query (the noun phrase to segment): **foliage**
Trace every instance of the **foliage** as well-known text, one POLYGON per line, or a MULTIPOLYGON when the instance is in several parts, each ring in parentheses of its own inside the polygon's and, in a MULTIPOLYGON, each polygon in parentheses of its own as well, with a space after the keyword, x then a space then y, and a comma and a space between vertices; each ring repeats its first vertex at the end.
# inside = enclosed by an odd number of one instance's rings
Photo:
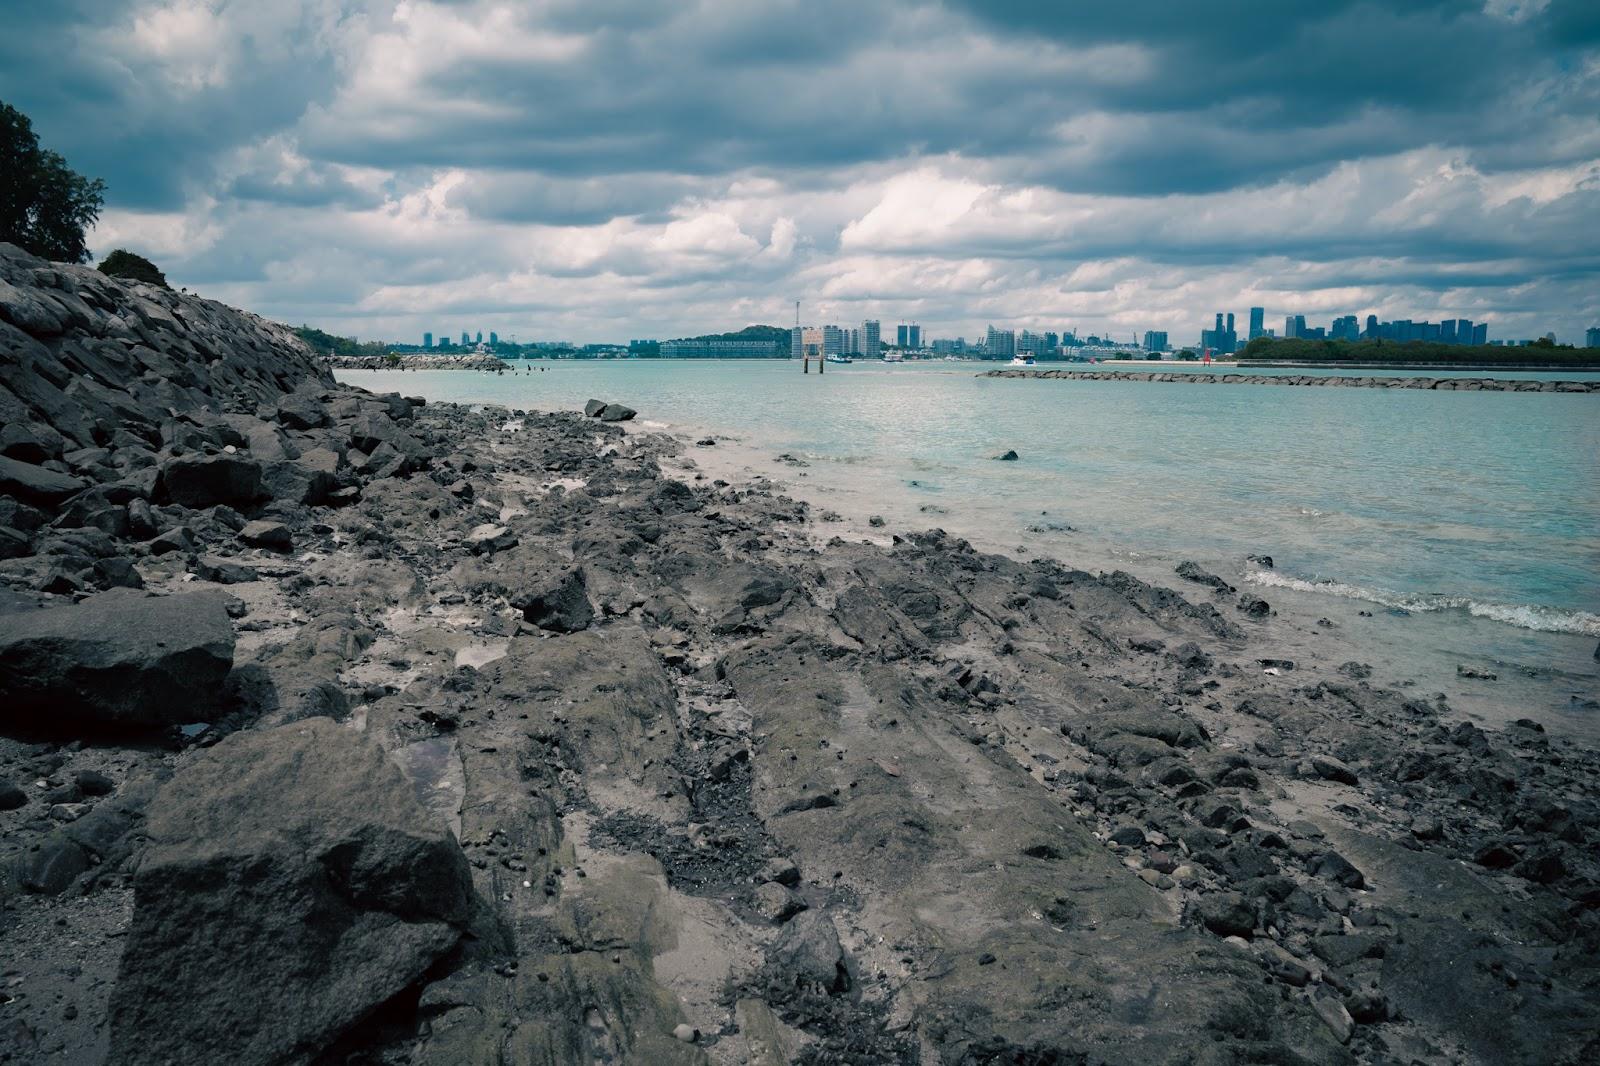
POLYGON ((306 325, 302 325, 293 331, 320 355, 354 356, 380 356, 386 354, 387 346, 382 342, 371 342, 361 343, 353 338, 339 337, 306 325))
POLYGON ((791 339, 791 328, 766 325, 752 325, 734 332, 704 335, 680 339, 695 342, 728 341, 745 341, 774 343, 787 346, 791 339))
POLYGON ((16 244, 31 253, 52 260, 79 263, 90 259, 84 231, 95 223, 103 204, 104 184, 100 179, 89 180, 71 170, 59 154, 42 148, 27 116, 0 101, 0 241, 16 244))
POLYGON ((1241 361, 1264 360, 1298 362, 1489 364, 1600 365, 1600 349, 1575 349, 1555 346, 1550 343, 1521 346, 1456 345, 1416 341, 1400 342, 1377 339, 1353 341, 1339 339, 1255 338, 1237 354, 1241 361))
POLYGON ((1182 361, 1198 361, 1199 357, 1197 353, 1191 349, 1183 349, 1176 354, 1175 359, 1182 361))
POLYGON ((109 276, 144 282, 171 289, 163 274, 149 259, 120 248, 114 250, 103 259, 98 268, 100 272, 109 276))

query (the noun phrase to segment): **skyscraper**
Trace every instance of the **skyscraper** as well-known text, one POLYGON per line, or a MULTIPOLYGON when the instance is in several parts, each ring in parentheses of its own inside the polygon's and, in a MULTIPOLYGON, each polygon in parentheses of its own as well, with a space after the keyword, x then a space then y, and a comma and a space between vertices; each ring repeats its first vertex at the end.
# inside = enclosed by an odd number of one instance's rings
POLYGON ((430 332, 425 332, 423 336, 423 347, 430 350, 433 346, 433 334, 430 332))
POLYGON ((1143 346, 1146 350, 1156 352, 1165 350, 1168 345, 1168 334, 1164 331, 1146 331, 1143 336, 1143 346))
POLYGON ((1591 327, 1586 330, 1585 337, 1585 347, 1590 348, 1600 348, 1600 327, 1591 327))
POLYGON ((922 348, 922 334, 920 325, 902 323, 897 328, 897 343, 899 347, 915 350, 922 348))
POLYGON ((492 330, 489 335, 489 343, 492 347, 498 345, 499 341, 498 334, 492 330))
POLYGON ((1009 358, 1017 354, 1016 339, 1015 334, 1008 330, 997 330, 991 324, 987 329, 985 345, 988 356, 992 358, 1009 358))
POLYGON ((1252 340, 1265 335, 1264 318, 1264 307, 1251 307, 1248 334, 1248 339, 1252 340))
POLYGON ((823 354, 827 356, 843 355, 847 345, 846 331, 835 325, 827 325, 822 328, 823 340, 823 354))
POLYGON ((469 334, 467 331, 463 331, 461 335, 461 346, 469 346, 472 342, 469 334))
POLYGON ((862 337, 861 353, 874 358, 881 353, 881 328, 879 320, 867 320, 863 322, 861 331, 862 337))

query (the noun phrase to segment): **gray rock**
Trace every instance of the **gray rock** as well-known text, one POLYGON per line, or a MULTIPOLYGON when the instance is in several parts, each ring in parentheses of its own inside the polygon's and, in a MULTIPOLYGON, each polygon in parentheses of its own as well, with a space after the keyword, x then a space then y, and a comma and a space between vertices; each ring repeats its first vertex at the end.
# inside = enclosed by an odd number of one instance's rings
POLYGON ((1015 450, 1008 450, 993 457, 997 461, 1018 461, 1020 457, 1015 450))
POLYGON ((506 527, 497 524, 487 523, 476 527, 469 532, 466 539, 467 545, 474 554, 483 554, 506 550, 517 545, 519 541, 518 537, 506 527))
POLYGON ((21 883, 26 891, 43 895, 58 895, 72 885, 91 865, 88 852, 77 843, 63 835, 53 835, 29 856, 22 872, 21 883))
POLYGON ((770 955, 768 964, 777 980, 786 987, 816 989, 832 995, 841 995, 849 991, 852 984, 844 952, 832 922, 825 912, 805 911, 789 922, 770 955))
POLYGON ((1186 580, 1214 588, 1220 591, 1231 592, 1235 589, 1222 578, 1203 569, 1195 562, 1186 560, 1179 563, 1175 568, 1175 573, 1186 580))
POLYGON ((27 793, 22 789, 8 782, 0 782, 0 811, 9 811, 19 809, 28 803, 27 793))
POLYGON ((1236 608, 1250 617, 1257 618, 1265 618, 1271 614, 1270 605, 1262 598, 1249 594, 1244 594, 1239 597, 1236 608))
POLYGON ((631 420, 638 414, 635 410, 624 405, 609 402, 596 416, 603 422, 618 422, 631 420))
POLYGON ((0 455, 0 494, 13 496, 28 502, 55 506, 85 488, 88 482, 47 468, 0 455))
POLYGON ((0 615, 0 720, 8 723, 57 724, 74 720, 135 726, 200 721, 214 706, 233 661, 234 635, 223 595, 211 591, 151 598, 128 590, 113 590, 68 606, 0 615))
POLYGON ((589 399, 585 405, 584 410, 585 417, 596 417, 608 406, 606 401, 595 399, 589 399))
POLYGON ((136 875, 134 916, 110 1010, 111 1059, 129 1066, 175 1062, 277 1063, 310 1059, 349 1026, 421 976, 435 960, 455 946, 477 911, 468 865, 456 841, 425 812, 400 774, 375 743, 327 719, 310 719, 274 729, 233 735, 188 764, 160 791, 148 810, 149 843, 136 875))
POLYGON ((791 890, 773 881, 767 881, 757 886, 753 893, 752 906, 763 917, 775 924, 781 924, 806 909, 806 904, 791 890))
POLYGON ((1199 897, 1191 906, 1191 913, 1204 927, 1220 936, 1240 936, 1248 939, 1253 935, 1256 919, 1254 907, 1241 894, 1234 892, 1220 892, 1199 897))
POLYGON ((557 573, 529 575, 525 584, 511 598, 511 605, 521 611, 526 621, 542 629, 563 633, 577 632, 588 627, 596 615, 588 596, 586 576, 583 567, 573 567, 557 573))
POLYGON ((1360 783, 1356 772, 1340 760, 1332 756, 1324 754, 1315 754, 1311 756, 1310 763, 1317 775, 1323 779, 1354 786, 1360 783))
POLYGON ((1332 995, 1321 995, 1312 997, 1312 1005, 1318 1016, 1328 1027, 1340 1043, 1348 1043, 1354 1029, 1354 1022, 1343 1003, 1332 995))
POLYGON ((195 559, 192 570, 200 580, 223 584, 234 584, 257 580, 260 574, 252 567, 220 556, 202 556, 195 559))
POLYGON ((287 551, 292 548, 293 540, 291 531, 284 523, 262 520, 255 520, 246 524, 238 533, 239 539, 249 546, 277 551, 287 551))
POLYGON ((182 456, 168 461, 161 467, 161 482, 168 500, 186 507, 203 508, 218 504, 250 503, 261 495, 262 476, 261 463, 241 455, 224 453, 205 456, 182 456))

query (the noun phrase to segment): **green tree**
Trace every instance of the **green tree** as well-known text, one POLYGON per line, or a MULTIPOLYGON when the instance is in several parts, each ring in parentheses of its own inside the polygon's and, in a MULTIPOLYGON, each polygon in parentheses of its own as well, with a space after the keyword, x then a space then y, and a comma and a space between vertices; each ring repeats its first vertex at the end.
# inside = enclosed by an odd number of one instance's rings
POLYGON ((145 282, 165 288, 171 289, 162 272, 150 260, 121 248, 114 250, 103 259, 98 268, 100 272, 109 276, 145 282))
POLYGON ((12 243, 33 254, 52 260, 78 263, 89 260, 84 231, 96 221, 103 203, 104 181, 88 179, 74 172, 58 153, 42 148, 27 116, 0 101, 0 241, 12 243))

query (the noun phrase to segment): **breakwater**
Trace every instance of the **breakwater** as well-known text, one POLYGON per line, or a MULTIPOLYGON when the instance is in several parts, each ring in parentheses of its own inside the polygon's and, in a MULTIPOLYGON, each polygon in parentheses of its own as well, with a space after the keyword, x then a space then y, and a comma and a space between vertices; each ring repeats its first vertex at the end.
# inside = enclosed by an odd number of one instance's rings
POLYGON ((496 356, 480 353, 462 355, 407 355, 399 354, 391 356, 324 356, 321 361, 328 369, 353 370, 430 370, 453 369, 484 371, 498 373, 507 369, 507 364, 496 356))
POLYGON ((981 377, 1170 382, 1197 384, 1308 386, 1357 388, 1389 388, 1446 391, 1476 391, 1584 393, 1600 393, 1600 381, 1554 380, 1520 380, 1460 377, 1261 375, 1241 373, 1216 374, 1180 371, 1153 372, 1014 369, 989 370, 981 377))

